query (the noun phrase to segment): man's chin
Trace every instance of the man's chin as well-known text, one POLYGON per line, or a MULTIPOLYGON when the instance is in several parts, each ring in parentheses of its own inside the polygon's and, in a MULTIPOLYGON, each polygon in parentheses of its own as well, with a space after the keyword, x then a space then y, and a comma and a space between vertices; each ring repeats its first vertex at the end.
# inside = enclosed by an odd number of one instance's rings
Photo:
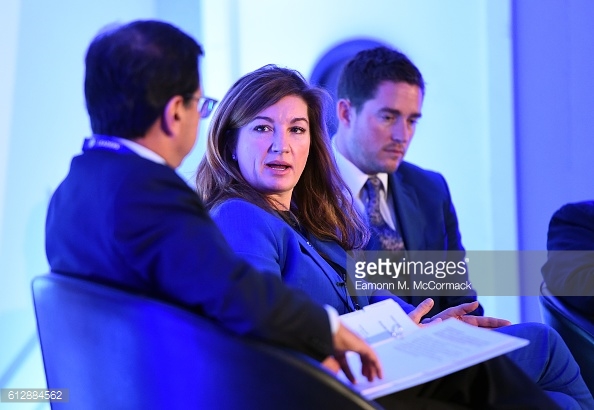
POLYGON ((387 163, 381 164, 381 170, 378 172, 384 173, 388 173, 388 174, 396 172, 396 171, 403 160, 400 159, 396 161, 385 162, 387 163))

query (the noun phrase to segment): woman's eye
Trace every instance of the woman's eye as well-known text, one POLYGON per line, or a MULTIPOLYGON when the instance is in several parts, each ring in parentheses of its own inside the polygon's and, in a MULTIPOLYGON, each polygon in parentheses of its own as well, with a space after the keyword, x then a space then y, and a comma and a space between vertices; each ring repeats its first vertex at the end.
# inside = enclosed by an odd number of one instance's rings
POLYGON ((254 131, 261 132, 267 132, 272 130, 272 128, 270 126, 266 125, 258 125, 254 127, 254 131))
POLYGON ((294 127, 290 128, 290 132, 298 134, 302 134, 305 133, 306 130, 304 128, 295 126, 297 127, 294 127))

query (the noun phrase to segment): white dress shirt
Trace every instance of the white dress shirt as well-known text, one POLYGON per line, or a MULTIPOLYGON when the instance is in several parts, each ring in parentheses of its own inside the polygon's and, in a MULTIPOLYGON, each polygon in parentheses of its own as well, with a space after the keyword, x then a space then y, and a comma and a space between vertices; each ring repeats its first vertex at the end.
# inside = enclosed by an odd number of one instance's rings
MULTIPOLYGON (((347 186, 353 194, 354 200, 354 205, 358 212, 365 218, 367 218, 365 204, 368 200, 366 191, 364 187, 368 179, 372 175, 367 175, 360 170, 342 154, 339 152, 333 138, 332 143, 332 147, 337 165, 340 173, 347 186)), ((393 229, 395 229, 395 212, 393 208, 393 201, 388 201, 389 193, 388 177, 388 173, 379 173, 375 175, 380 179, 384 189, 380 193, 380 211, 387 224, 393 229)))

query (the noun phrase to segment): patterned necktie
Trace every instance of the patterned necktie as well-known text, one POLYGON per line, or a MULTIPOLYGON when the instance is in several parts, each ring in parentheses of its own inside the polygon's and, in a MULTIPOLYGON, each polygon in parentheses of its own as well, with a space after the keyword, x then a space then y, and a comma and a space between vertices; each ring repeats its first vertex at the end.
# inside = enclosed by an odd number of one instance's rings
POLYGON ((380 209, 380 192, 382 189, 382 184, 380 180, 377 176, 371 176, 366 182, 365 187, 368 197, 366 208, 370 224, 371 233, 376 235, 380 242, 383 250, 392 251, 404 250, 404 244, 401 235, 387 224, 381 214, 380 209))

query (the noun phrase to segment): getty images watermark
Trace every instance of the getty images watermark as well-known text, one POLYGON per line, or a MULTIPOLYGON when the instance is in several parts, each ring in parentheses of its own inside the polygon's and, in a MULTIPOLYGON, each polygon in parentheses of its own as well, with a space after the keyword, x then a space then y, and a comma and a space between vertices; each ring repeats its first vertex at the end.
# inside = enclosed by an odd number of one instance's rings
MULTIPOLYGON (((576 271, 575 265, 579 262, 594 267, 594 251, 557 253, 544 251, 406 251, 396 252, 374 251, 356 251, 347 260, 348 279, 347 286, 351 296, 367 296, 378 290, 384 290, 400 296, 432 297, 437 296, 464 296, 476 291, 480 296, 539 296, 542 281, 541 270, 545 264, 556 272, 563 270, 576 271)), ((554 288, 563 295, 594 295, 594 285, 586 289, 583 285, 570 287, 571 281, 565 281, 561 289, 554 288)))
POLYGON ((378 257, 376 261, 355 261, 354 273, 356 290, 378 289, 407 291, 411 290, 430 291, 465 291, 472 290, 472 283, 467 279, 468 275, 467 265, 469 258, 459 261, 407 260, 405 256, 395 261, 389 257, 378 257), (372 281, 365 281, 369 276, 372 281), (379 280, 373 279, 382 278, 379 280))
POLYGON ((354 279, 349 289, 351 293, 360 294, 368 294, 370 290, 386 290, 401 296, 435 296, 439 295, 462 296, 472 291, 472 283, 469 279, 468 270, 470 259, 462 252, 415 252, 407 251, 397 252, 366 251, 355 253, 353 259, 348 264, 349 276, 354 279))

